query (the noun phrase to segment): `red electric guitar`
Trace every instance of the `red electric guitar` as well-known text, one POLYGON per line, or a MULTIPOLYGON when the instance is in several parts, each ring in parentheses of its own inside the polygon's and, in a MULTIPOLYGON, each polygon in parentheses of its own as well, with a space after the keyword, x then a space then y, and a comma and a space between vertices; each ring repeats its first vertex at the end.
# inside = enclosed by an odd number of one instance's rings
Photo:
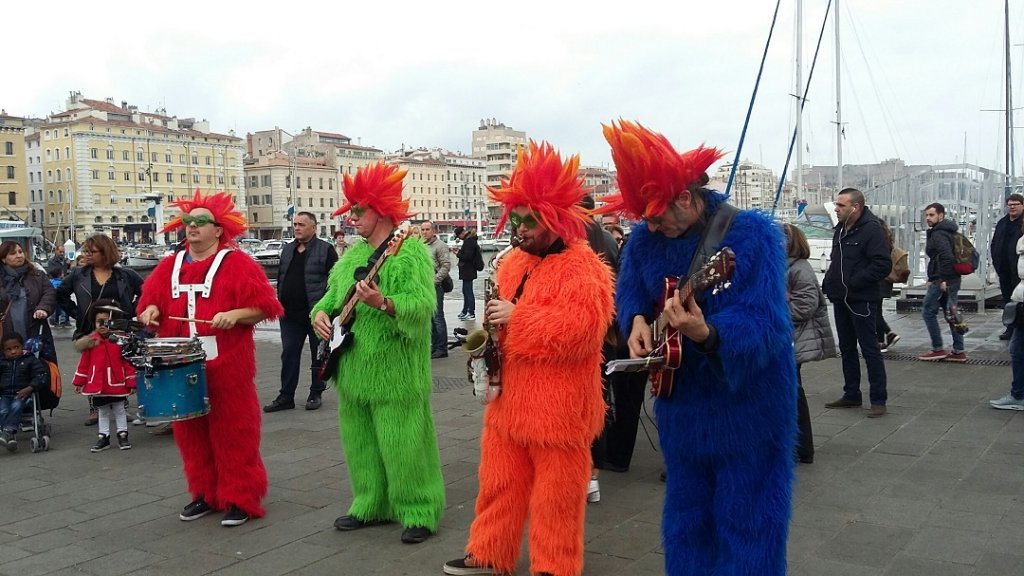
POLYGON ((680 277, 666 277, 663 294, 656 311, 657 318, 652 326, 655 345, 651 355, 663 358, 661 362, 650 365, 649 374, 652 395, 658 398, 668 398, 672 395, 674 376, 674 371, 681 366, 683 358, 682 334, 670 326, 663 312, 665 304, 677 289, 680 302, 685 302, 693 293, 712 288, 714 294, 729 288, 735 268, 735 254, 729 247, 723 247, 699 270, 679 286, 680 277))
MULTIPOLYGON (((341 312, 332 319, 332 332, 329 340, 321 340, 318 346, 316 360, 318 378, 322 380, 334 378, 337 365, 342 353, 352 344, 354 334, 351 329, 355 319, 355 309, 358 302, 355 298, 355 284, 352 284, 344 300, 341 312)), ((388 258, 398 253, 404 241, 406 236, 404 231, 398 231, 390 240, 385 250, 368 271, 366 275, 367 280, 376 278, 381 267, 388 258)))

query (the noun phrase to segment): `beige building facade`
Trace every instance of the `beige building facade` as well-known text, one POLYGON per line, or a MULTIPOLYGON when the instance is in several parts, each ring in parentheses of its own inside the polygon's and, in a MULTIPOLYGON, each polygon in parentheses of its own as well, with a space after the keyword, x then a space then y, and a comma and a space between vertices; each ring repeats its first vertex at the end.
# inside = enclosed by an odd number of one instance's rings
POLYGON ((23 118, 8 115, 5 110, 0 110, 0 204, 3 208, 0 212, 0 220, 28 221, 29 190, 25 140, 25 122, 23 118))
MULTIPOLYGON (((199 189, 205 192, 223 191, 232 194, 239 209, 245 209, 242 164, 244 150, 243 141, 232 134, 220 134, 210 131, 208 122, 167 116, 165 111, 142 112, 124 102, 117 106, 110 98, 102 101, 83 98, 79 92, 72 92, 65 111, 52 115, 37 129, 39 146, 34 148, 39 158, 35 178, 42 182, 40 197, 31 203, 30 222, 44 229, 48 239, 60 244, 70 236, 78 244, 92 233, 105 233, 118 240, 133 242, 154 242, 163 223, 156 221, 156 199, 166 205, 199 189)), ((170 243, 178 238, 166 238, 170 243)))
POLYGON ((486 165, 484 160, 454 153, 437 148, 419 148, 412 150, 403 150, 388 156, 388 161, 409 172, 404 179, 404 196, 410 200, 410 210, 414 212, 413 221, 431 220, 436 223, 440 231, 449 231, 456 226, 476 227, 478 211, 482 229, 490 222, 486 201, 486 165))
POLYGON ((381 150, 352 143, 350 138, 341 134, 313 130, 310 126, 295 134, 276 127, 272 129, 247 134, 247 154, 245 162, 245 181, 249 204, 248 214, 253 237, 266 239, 288 237, 292 235, 289 215, 303 211, 313 213, 317 218, 319 235, 326 238, 344 229, 342 219, 330 216, 340 203, 343 174, 353 174, 361 167, 383 159, 384 155, 381 150))

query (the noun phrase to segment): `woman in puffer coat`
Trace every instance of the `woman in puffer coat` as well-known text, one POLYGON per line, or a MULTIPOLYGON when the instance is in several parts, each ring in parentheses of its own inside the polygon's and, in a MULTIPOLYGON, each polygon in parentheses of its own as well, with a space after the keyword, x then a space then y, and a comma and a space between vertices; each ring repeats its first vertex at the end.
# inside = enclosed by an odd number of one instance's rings
POLYGON ((813 463, 814 449, 809 410, 804 390, 802 386, 801 367, 803 363, 836 357, 836 345, 830 324, 826 301, 814 272, 807 259, 810 254, 808 242, 802 231, 790 224, 784 224, 783 228, 787 239, 788 279, 788 302, 794 329, 793 338, 798 380, 798 429, 797 458, 802 463, 813 463))

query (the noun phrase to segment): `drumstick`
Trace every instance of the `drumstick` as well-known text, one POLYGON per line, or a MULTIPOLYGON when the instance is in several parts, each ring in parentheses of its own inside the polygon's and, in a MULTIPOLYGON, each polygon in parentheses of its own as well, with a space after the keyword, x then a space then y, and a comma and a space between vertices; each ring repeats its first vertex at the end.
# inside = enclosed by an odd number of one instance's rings
POLYGON ((210 320, 206 320, 193 318, 170 316, 168 318, 172 320, 180 321, 185 322, 193 322, 206 324, 210 324, 214 323, 210 320))

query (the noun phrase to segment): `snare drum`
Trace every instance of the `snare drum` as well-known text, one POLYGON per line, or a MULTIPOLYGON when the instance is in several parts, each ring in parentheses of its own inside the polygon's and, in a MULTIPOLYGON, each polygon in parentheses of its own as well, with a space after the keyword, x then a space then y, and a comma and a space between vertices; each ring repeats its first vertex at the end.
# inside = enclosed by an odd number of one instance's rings
POLYGON ((150 422, 161 422, 191 419, 206 415, 210 409, 207 391, 207 381, 205 367, 205 356, 198 338, 151 338, 141 343, 140 351, 146 359, 146 367, 139 371, 137 385, 140 415, 150 422))

